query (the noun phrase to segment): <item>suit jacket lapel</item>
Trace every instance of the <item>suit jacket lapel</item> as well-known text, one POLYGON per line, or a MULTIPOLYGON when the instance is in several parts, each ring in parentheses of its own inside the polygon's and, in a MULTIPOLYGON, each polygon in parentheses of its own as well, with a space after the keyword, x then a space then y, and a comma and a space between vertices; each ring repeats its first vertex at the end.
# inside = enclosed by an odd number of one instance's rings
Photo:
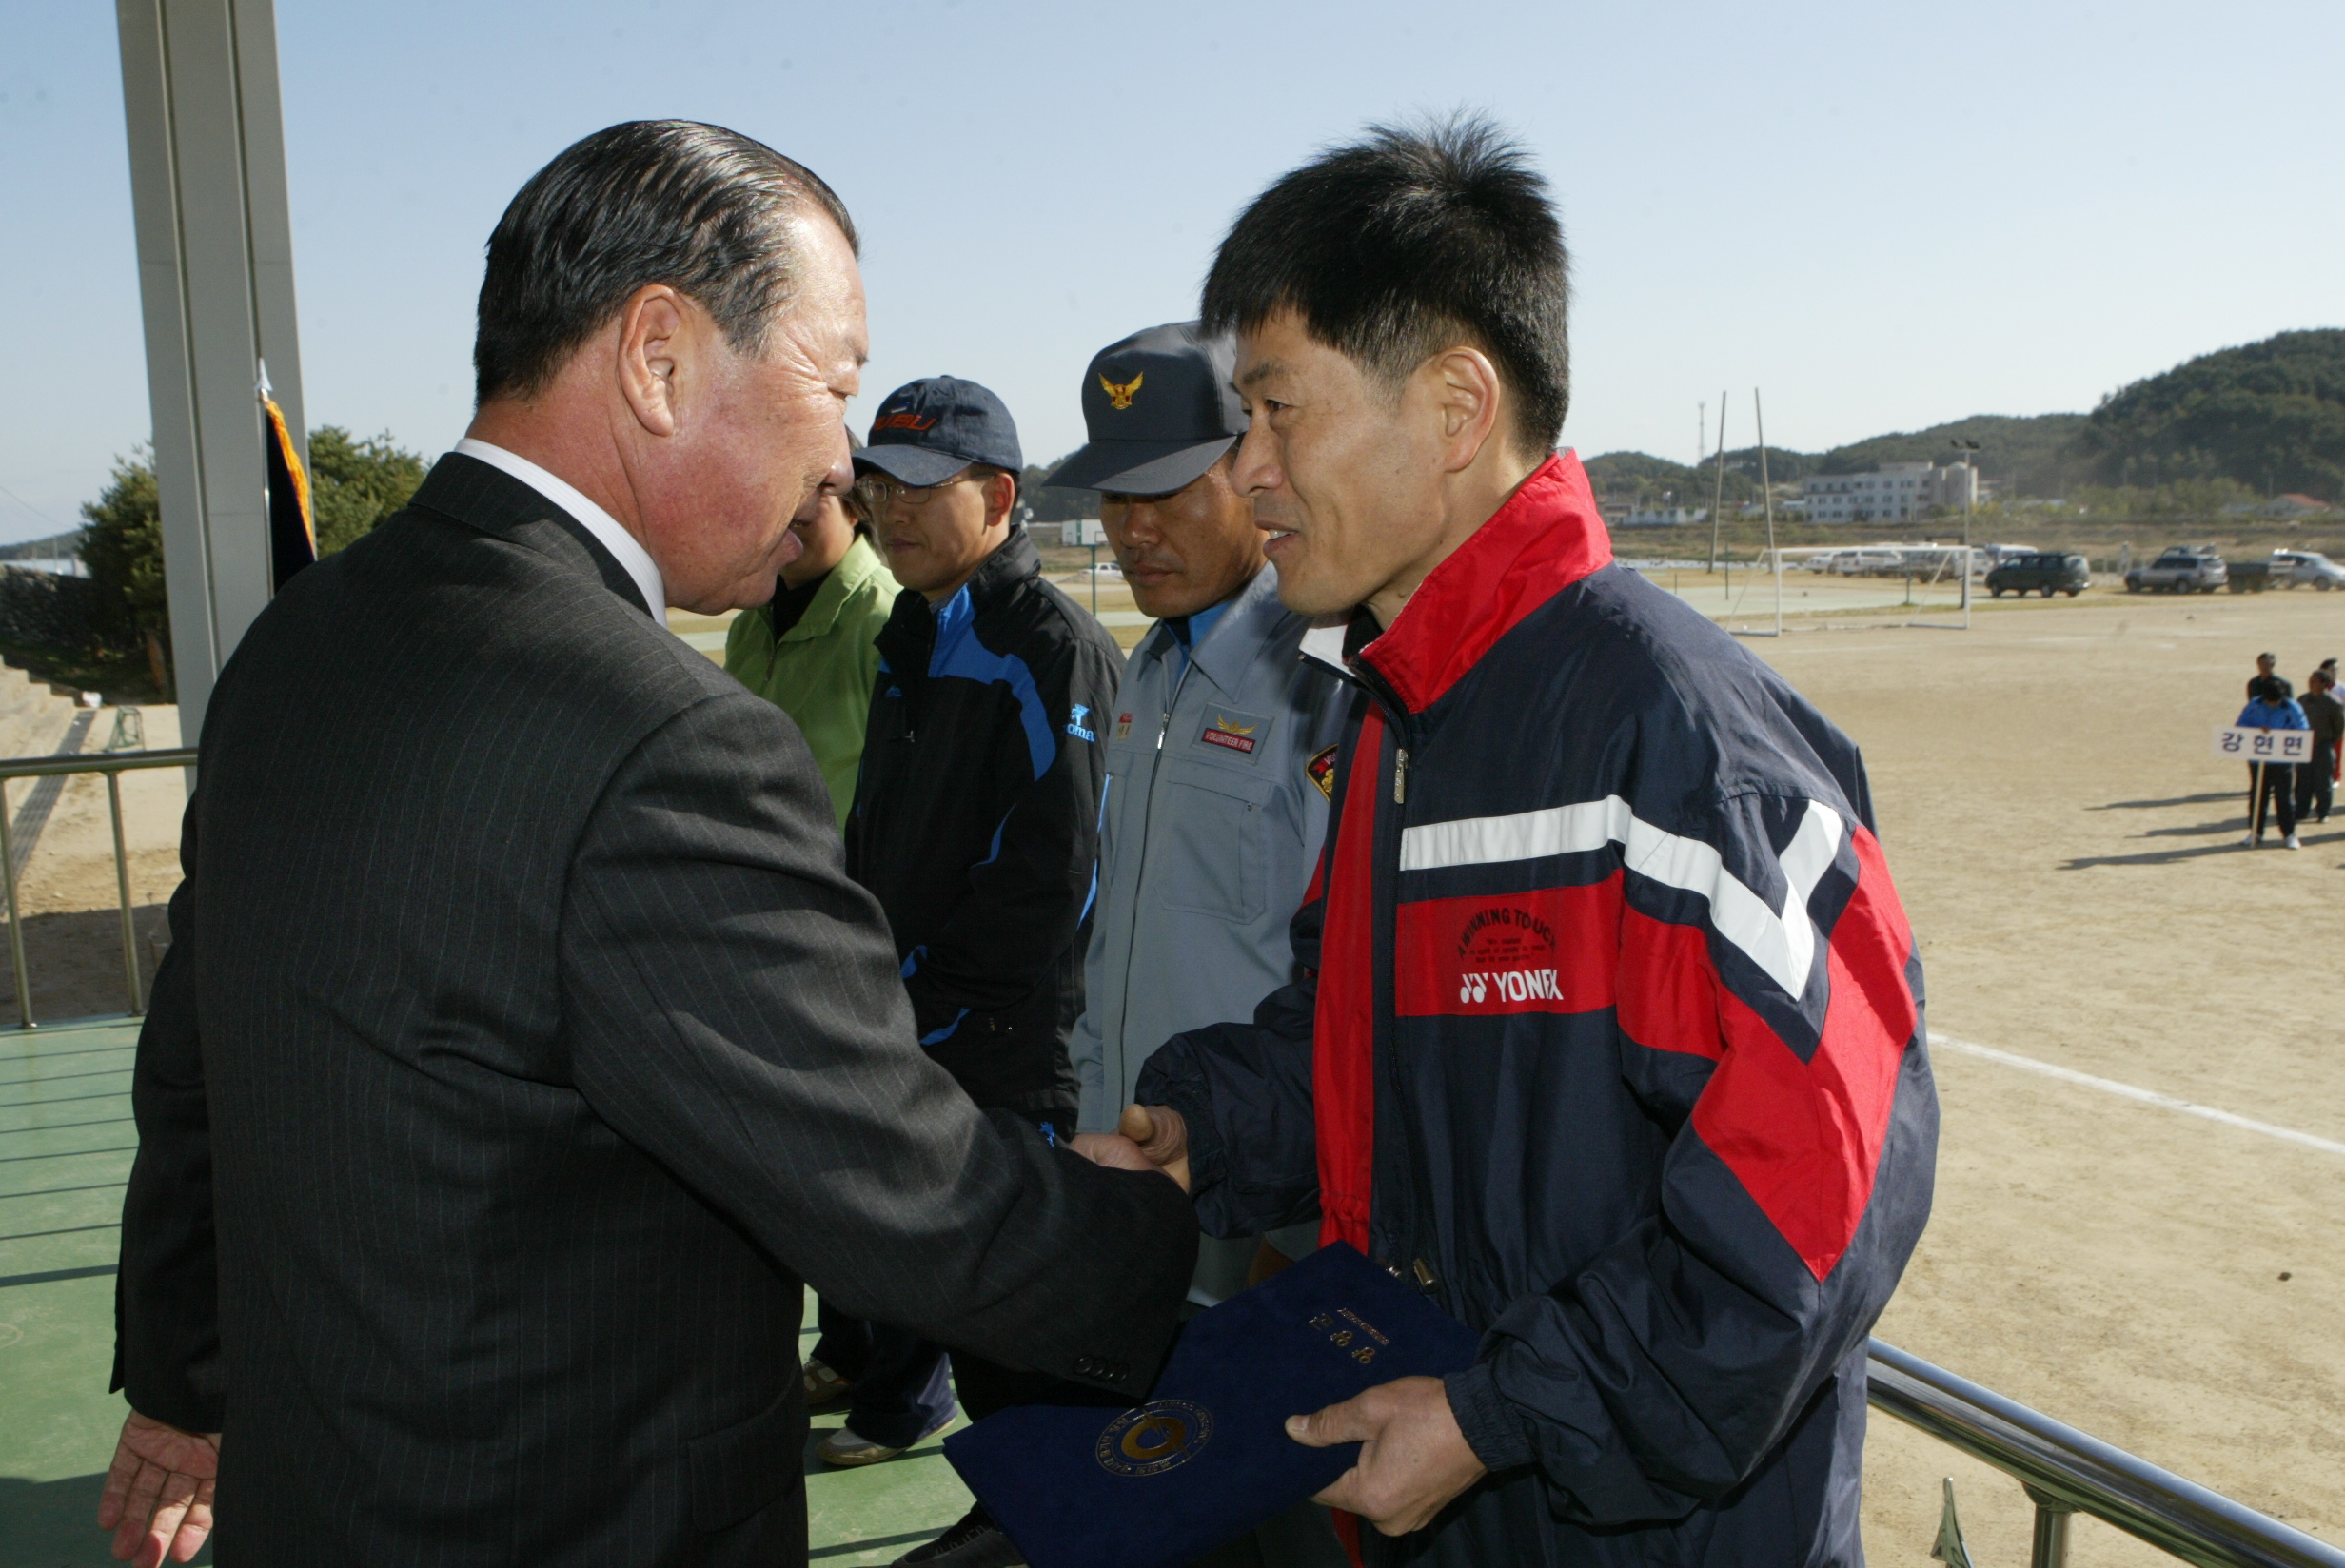
POLYGON ((634 578, 613 554, 586 527, 529 485, 497 468, 463 454, 451 452, 438 460, 409 502, 483 532, 565 561, 600 578, 607 588, 656 619, 634 578))

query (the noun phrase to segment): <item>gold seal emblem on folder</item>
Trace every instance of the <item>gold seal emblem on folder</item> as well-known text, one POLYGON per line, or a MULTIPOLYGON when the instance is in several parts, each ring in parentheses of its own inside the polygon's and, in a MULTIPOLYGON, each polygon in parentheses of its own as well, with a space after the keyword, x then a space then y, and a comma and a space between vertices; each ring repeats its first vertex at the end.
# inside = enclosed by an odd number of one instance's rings
POLYGON ((1178 1466, 1200 1451, 1211 1438, 1213 1422, 1210 1410, 1185 1400, 1160 1400, 1118 1415, 1100 1434, 1094 1452, 1100 1466, 1113 1474, 1128 1477, 1153 1476, 1178 1466))

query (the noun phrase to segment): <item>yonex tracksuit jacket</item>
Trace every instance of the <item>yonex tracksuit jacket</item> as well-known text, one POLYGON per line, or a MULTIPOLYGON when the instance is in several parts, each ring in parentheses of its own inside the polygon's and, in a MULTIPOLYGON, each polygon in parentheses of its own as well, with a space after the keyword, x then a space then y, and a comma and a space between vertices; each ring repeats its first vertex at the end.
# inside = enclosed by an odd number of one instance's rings
POLYGON ((1915 944, 1886 871, 1857 749, 1782 679, 1685 604, 1618 565, 1578 461, 1553 458, 1423 584, 1387 632, 1361 615, 1335 654, 1357 690, 1320 872, 1293 934, 1310 977, 1265 999, 1252 1020, 1178 1035, 1148 1063, 1138 1095, 1188 1117, 1200 1221, 1216 1235, 1264 1230, 1310 1215, 1485 1333, 1477 1366, 1448 1381, 1461 1430, 1492 1473, 1426 1531, 1394 1542, 1364 1531, 1370 1560, 1475 1564, 1857 1564, 1865 1341, 1922 1228, 1930 1205, 1937 1120, 1915 944))

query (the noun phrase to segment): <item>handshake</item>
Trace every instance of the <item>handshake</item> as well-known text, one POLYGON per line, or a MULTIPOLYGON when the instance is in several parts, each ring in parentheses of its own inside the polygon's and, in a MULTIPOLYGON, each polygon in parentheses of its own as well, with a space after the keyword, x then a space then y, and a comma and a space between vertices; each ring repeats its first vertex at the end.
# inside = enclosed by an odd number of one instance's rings
POLYGON ((1192 1190, 1185 1122, 1179 1113, 1166 1107, 1145 1107, 1134 1103, 1126 1107, 1115 1132, 1077 1134, 1072 1141, 1072 1149, 1097 1164, 1113 1168, 1161 1172, 1174 1180, 1185 1193, 1192 1190))

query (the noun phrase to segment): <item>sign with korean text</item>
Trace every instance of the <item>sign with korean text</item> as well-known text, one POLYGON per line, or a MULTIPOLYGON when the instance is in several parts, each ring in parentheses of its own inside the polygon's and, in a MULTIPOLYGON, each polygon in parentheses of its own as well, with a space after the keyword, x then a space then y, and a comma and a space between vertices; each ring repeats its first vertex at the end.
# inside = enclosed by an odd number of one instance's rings
POLYGON ((2297 764, 2311 761, 2313 737, 2310 730, 2285 730, 2227 726, 2216 730, 2214 747, 2217 756, 2232 761, 2297 764))

